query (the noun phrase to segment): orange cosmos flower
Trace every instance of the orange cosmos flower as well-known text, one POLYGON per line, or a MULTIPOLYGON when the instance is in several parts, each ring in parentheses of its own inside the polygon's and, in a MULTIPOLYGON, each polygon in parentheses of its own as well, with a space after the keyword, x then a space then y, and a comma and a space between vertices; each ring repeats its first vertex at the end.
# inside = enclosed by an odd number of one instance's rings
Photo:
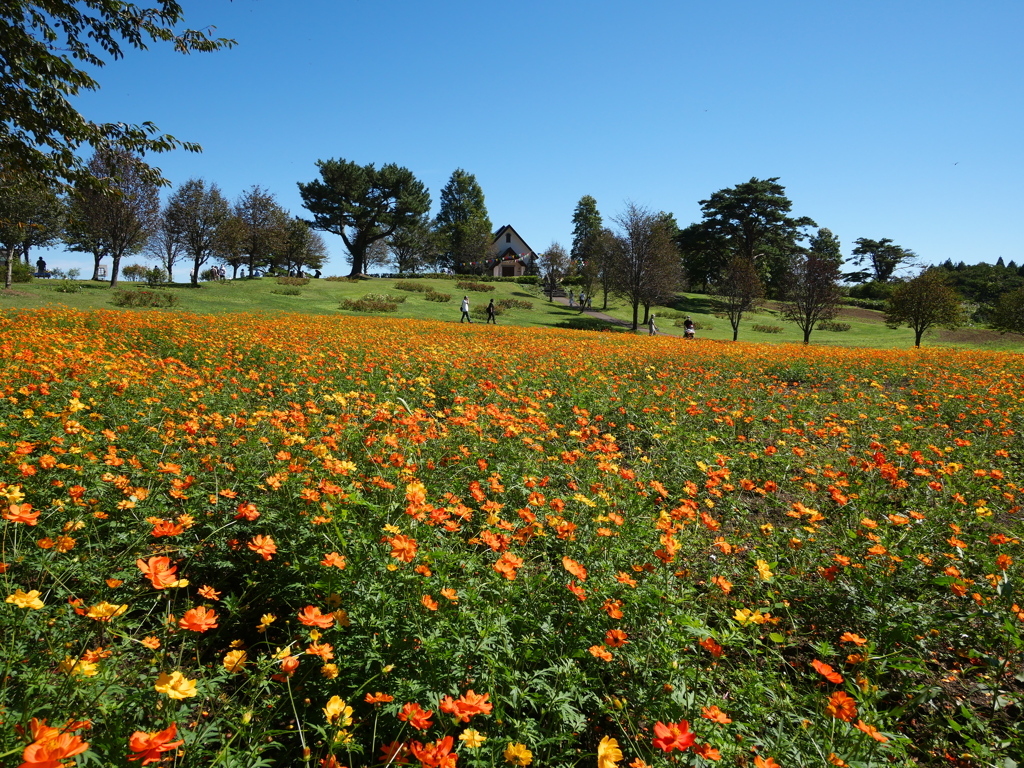
POLYGON ((234 519, 244 519, 250 521, 255 521, 260 515, 256 505, 251 502, 244 502, 239 504, 234 519))
POLYGON ((151 733, 136 731, 129 738, 129 748, 133 754, 128 756, 129 761, 142 761, 142 766, 155 762, 160 762, 162 753, 170 751, 183 744, 183 740, 172 741, 176 735, 176 723, 172 723, 169 727, 161 731, 151 733))
POLYGON ((711 578, 711 582, 717 586, 724 594, 728 595, 731 591, 733 584, 723 577, 715 575, 711 578))
POLYGON ((755 756, 754 761, 755 768, 782 768, 773 758, 763 758, 759 756, 755 756))
POLYGON ((391 556, 403 562, 409 563, 415 558, 418 546, 417 541, 413 538, 399 534, 395 535, 395 536, 385 540, 392 547, 391 556))
POLYGON ((510 553, 506 552, 502 556, 491 568, 509 580, 515 580, 518 568, 522 567, 524 561, 510 553))
POLYGON ((393 701, 393 696, 381 692, 377 692, 373 694, 367 693, 364 700, 367 703, 376 705, 393 701))
POLYGON ((733 721, 716 705, 709 707, 702 707, 702 717, 713 721, 720 724, 728 724, 733 721))
POLYGON ((620 647, 629 642, 627 633, 619 629, 611 629, 606 632, 605 643, 610 647, 615 648, 620 647))
POLYGON ((869 735, 873 739, 881 743, 886 743, 889 739, 883 735, 874 727, 865 723, 862 720, 858 720, 854 727, 869 735))
POLYGON ((656 722, 654 727, 655 737, 653 741, 653 745, 667 753, 671 753, 675 748, 684 751, 695 743, 695 735, 689 732, 689 724, 687 720, 682 720, 678 723, 670 723, 666 725, 660 721, 656 722))
POLYGON ((301 623, 308 626, 312 626, 325 629, 331 627, 334 623, 335 619, 332 613, 323 614, 320 609, 312 605, 308 605, 298 613, 298 617, 301 623))
POLYGON ((454 701, 450 696, 444 696, 441 701, 440 710, 455 717, 455 722, 468 723, 473 716, 480 715, 489 715, 494 707, 487 701, 489 693, 478 695, 471 689, 454 701))
POLYGON ((336 552, 331 552, 326 555, 324 559, 320 561, 321 565, 328 567, 336 567, 342 570, 347 566, 346 558, 336 552))
POLYGON ((721 657, 723 653, 723 649, 713 638, 709 637, 699 641, 699 645, 712 655, 716 659, 721 657))
POLYGON ((208 585, 205 585, 200 588, 197 591, 199 595, 207 599, 219 602, 221 593, 208 585))
POLYGON ((580 601, 586 601, 586 596, 585 591, 578 585, 574 581, 570 581, 566 586, 580 601))
POLYGON ((23 766, 43 768, 53 768, 64 765, 62 759, 72 757, 85 751, 89 745, 78 736, 68 732, 86 724, 69 722, 64 730, 45 725, 46 721, 32 718, 29 726, 34 740, 23 751, 23 766))
POLYGON ((626 584, 632 588, 636 588, 637 584, 636 580, 629 576, 628 572, 620 571, 616 576, 616 580, 620 583, 626 584))
POLYGON ((596 658, 598 658, 608 662, 612 661, 613 657, 604 645, 594 645, 587 650, 596 658))
POLYGON ((179 582, 175 575, 177 568, 171 565, 168 557, 163 556, 159 557, 152 557, 147 560, 137 559, 136 564, 140 571, 148 578, 155 589, 161 590, 170 587, 178 586, 179 582))
POLYGON ((203 606, 200 606, 187 611, 179 622, 179 626, 185 629, 202 633, 218 626, 217 621, 218 617, 215 612, 203 606))
POLYGON ((832 694, 826 707, 827 712, 834 718, 842 720, 849 723, 856 714, 855 700, 843 691, 837 691, 832 694))
POLYGON ((40 512, 36 511, 32 511, 32 506, 27 502, 22 504, 10 504, 6 512, 3 513, 2 517, 7 520, 32 526, 37 525, 40 512))
POLYGON ((433 599, 431 595, 426 594, 422 596, 421 601, 422 605, 431 611, 437 611, 440 605, 433 599))
POLYGON ((585 581, 587 577, 587 571, 583 565, 567 557, 563 557, 562 562, 563 568, 581 581, 585 581))
POLYGON ((623 602, 619 600, 607 599, 601 608, 613 619, 621 619, 623 615, 621 608, 623 602))
POLYGON ((432 725, 430 718, 433 713, 433 710, 423 710, 418 703, 406 703, 397 716, 400 721, 407 722, 414 728, 418 730, 426 730, 432 725))
POLYGON ((451 752, 454 740, 453 736, 449 735, 440 740, 424 745, 417 741, 412 741, 409 746, 411 752, 421 764, 422 768, 455 768, 458 755, 451 752))
POLYGON ((440 592, 441 596, 453 603, 457 603, 459 598, 457 591, 453 588, 442 588, 440 592))
POLYGON ((867 643, 866 639, 860 636, 850 632, 844 632, 840 638, 840 642, 850 642, 862 647, 867 643))
POLYGON ((812 661, 812 667, 829 681, 833 683, 838 684, 843 682, 843 677, 838 673, 829 665, 824 663, 816 659, 812 661))
POLYGON ((256 535, 247 545, 249 549, 261 555, 265 561, 269 561, 274 553, 278 552, 276 544, 271 536, 256 535))

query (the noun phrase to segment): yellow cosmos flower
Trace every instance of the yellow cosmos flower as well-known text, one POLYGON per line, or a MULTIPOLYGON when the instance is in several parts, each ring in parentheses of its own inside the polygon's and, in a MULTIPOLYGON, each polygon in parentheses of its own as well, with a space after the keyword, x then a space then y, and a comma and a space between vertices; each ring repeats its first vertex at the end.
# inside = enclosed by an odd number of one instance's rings
POLYGON ((233 674, 242 671, 247 660, 247 653, 243 650, 232 650, 225 654, 222 663, 225 669, 233 674))
POLYGON ((339 696, 334 695, 327 703, 323 710, 329 723, 336 725, 343 728, 352 724, 352 717, 353 711, 352 707, 347 705, 339 696))
POLYGON ((759 577, 763 580, 767 581, 772 579, 773 575, 767 562, 761 559, 758 559, 755 564, 759 577))
POLYGON ((603 737, 598 746, 597 755, 598 768, 617 768, 617 763, 623 759, 623 755, 616 739, 606 736, 603 737))
POLYGON ((67 655, 64 660, 60 662, 60 668, 65 674, 70 675, 77 674, 86 677, 91 677, 98 674, 98 666, 95 662, 90 662, 80 659, 75 659, 67 655))
POLYGON ((26 593, 22 589, 18 589, 6 598, 6 602, 16 605, 17 607, 36 610, 42 609, 44 604, 40 597, 40 590, 31 590, 26 593))
POLYGON ((510 742, 504 751, 504 757, 507 763, 524 768, 531 763, 533 756, 531 751, 522 743, 516 743, 514 744, 510 742))
POLYGON ((474 729, 465 729, 458 737, 468 749, 476 749, 482 746, 487 737, 474 729))
POLYGON ((89 609, 86 615, 98 621, 110 621, 111 619, 121 615, 127 611, 129 605, 119 605, 113 604, 103 601, 89 609))
POLYGON ((175 671, 169 674, 161 673, 156 682, 154 688, 157 692, 165 694, 170 698, 180 700, 197 696, 196 681, 185 678, 180 671, 175 671))

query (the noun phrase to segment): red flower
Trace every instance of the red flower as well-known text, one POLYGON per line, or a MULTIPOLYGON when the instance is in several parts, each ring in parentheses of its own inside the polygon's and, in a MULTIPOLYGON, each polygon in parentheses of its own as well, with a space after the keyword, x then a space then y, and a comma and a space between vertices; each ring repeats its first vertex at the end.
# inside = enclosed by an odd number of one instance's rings
POLYGON ((838 673, 829 665, 824 663, 816 659, 812 661, 812 667, 829 681, 833 683, 838 684, 843 682, 843 677, 838 673))
POLYGON ((185 613, 179 624, 182 628, 198 632, 204 632, 218 626, 217 621, 218 617, 215 612, 203 606, 191 609, 185 613))
POLYGON ((653 745, 667 753, 677 749, 684 751, 695 743, 695 735, 689 732, 689 724, 687 720, 682 720, 677 723, 664 724, 660 721, 656 722, 654 728, 656 737, 653 741, 653 745))
POLYGON ((427 730, 432 724, 429 718, 433 714, 433 710, 423 710, 418 703, 406 703, 398 714, 398 719, 402 721, 407 721, 411 725, 418 730, 427 730))
POLYGON ((135 754, 127 756, 129 761, 142 760, 142 767, 152 762, 159 762, 161 753, 169 751, 184 743, 183 740, 172 741, 176 735, 176 723, 172 723, 169 727, 159 732, 151 733, 136 731, 131 735, 129 742, 129 748, 135 754))
POLYGON ((325 629, 331 627, 334 623, 334 618, 333 614, 323 614, 320 609, 314 606, 306 606, 298 615, 300 622, 308 626, 312 626, 325 629))
POLYGON ((414 756, 419 760, 423 768, 455 768, 457 755, 451 753, 453 742, 453 737, 449 735, 438 741, 429 743, 425 746, 416 741, 412 741, 409 747, 414 756))

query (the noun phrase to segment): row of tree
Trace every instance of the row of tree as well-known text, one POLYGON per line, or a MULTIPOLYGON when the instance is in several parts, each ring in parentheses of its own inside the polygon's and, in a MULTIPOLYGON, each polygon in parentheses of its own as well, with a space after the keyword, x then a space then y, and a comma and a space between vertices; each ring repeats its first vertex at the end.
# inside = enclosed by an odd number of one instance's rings
MULTIPOLYGON (((236 277, 240 269, 290 272, 321 269, 328 255, 322 237, 301 219, 294 217, 278 204, 274 195, 255 185, 231 203, 216 186, 201 179, 189 179, 174 190, 162 207, 158 186, 145 162, 123 149, 98 151, 87 165, 89 172, 103 185, 75 179, 64 194, 46 184, 21 185, 10 194, 0 187, 0 245, 10 257, 21 257, 28 265, 31 248, 63 242, 69 250, 91 254, 94 262, 93 279, 98 279, 105 259, 110 259, 110 285, 116 287, 123 258, 144 252, 159 263, 171 281, 176 263, 190 264, 191 282, 197 283, 203 266, 215 262, 229 266, 236 277)), ((7 258, 9 284, 14 258, 7 258)))

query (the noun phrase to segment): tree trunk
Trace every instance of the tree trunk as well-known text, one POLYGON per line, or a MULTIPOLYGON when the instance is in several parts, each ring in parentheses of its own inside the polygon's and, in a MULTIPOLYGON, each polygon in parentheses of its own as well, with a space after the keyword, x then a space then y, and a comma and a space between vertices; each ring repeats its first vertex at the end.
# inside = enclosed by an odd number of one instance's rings
POLYGON ((114 289, 117 288, 119 268, 121 258, 120 255, 112 255, 111 275, 110 282, 110 288, 114 289))
POLYGON ((635 333, 638 329, 638 325, 639 303, 635 301, 632 305, 632 329, 635 333))
POLYGON ((14 248, 7 248, 6 253, 5 289, 10 289, 12 283, 13 267, 13 261, 15 257, 14 248))
POLYGON ((102 259, 105 254, 93 251, 94 261, 94 270, 93 275, 91 279, 94 281, 99 281, 99 269, 101 265, 100 263, 102 259))
POLYGON ((918 348, 920 347, 921 339, 923 335, 924 329, 919 330, 915 329, 915 347, 918 348))

